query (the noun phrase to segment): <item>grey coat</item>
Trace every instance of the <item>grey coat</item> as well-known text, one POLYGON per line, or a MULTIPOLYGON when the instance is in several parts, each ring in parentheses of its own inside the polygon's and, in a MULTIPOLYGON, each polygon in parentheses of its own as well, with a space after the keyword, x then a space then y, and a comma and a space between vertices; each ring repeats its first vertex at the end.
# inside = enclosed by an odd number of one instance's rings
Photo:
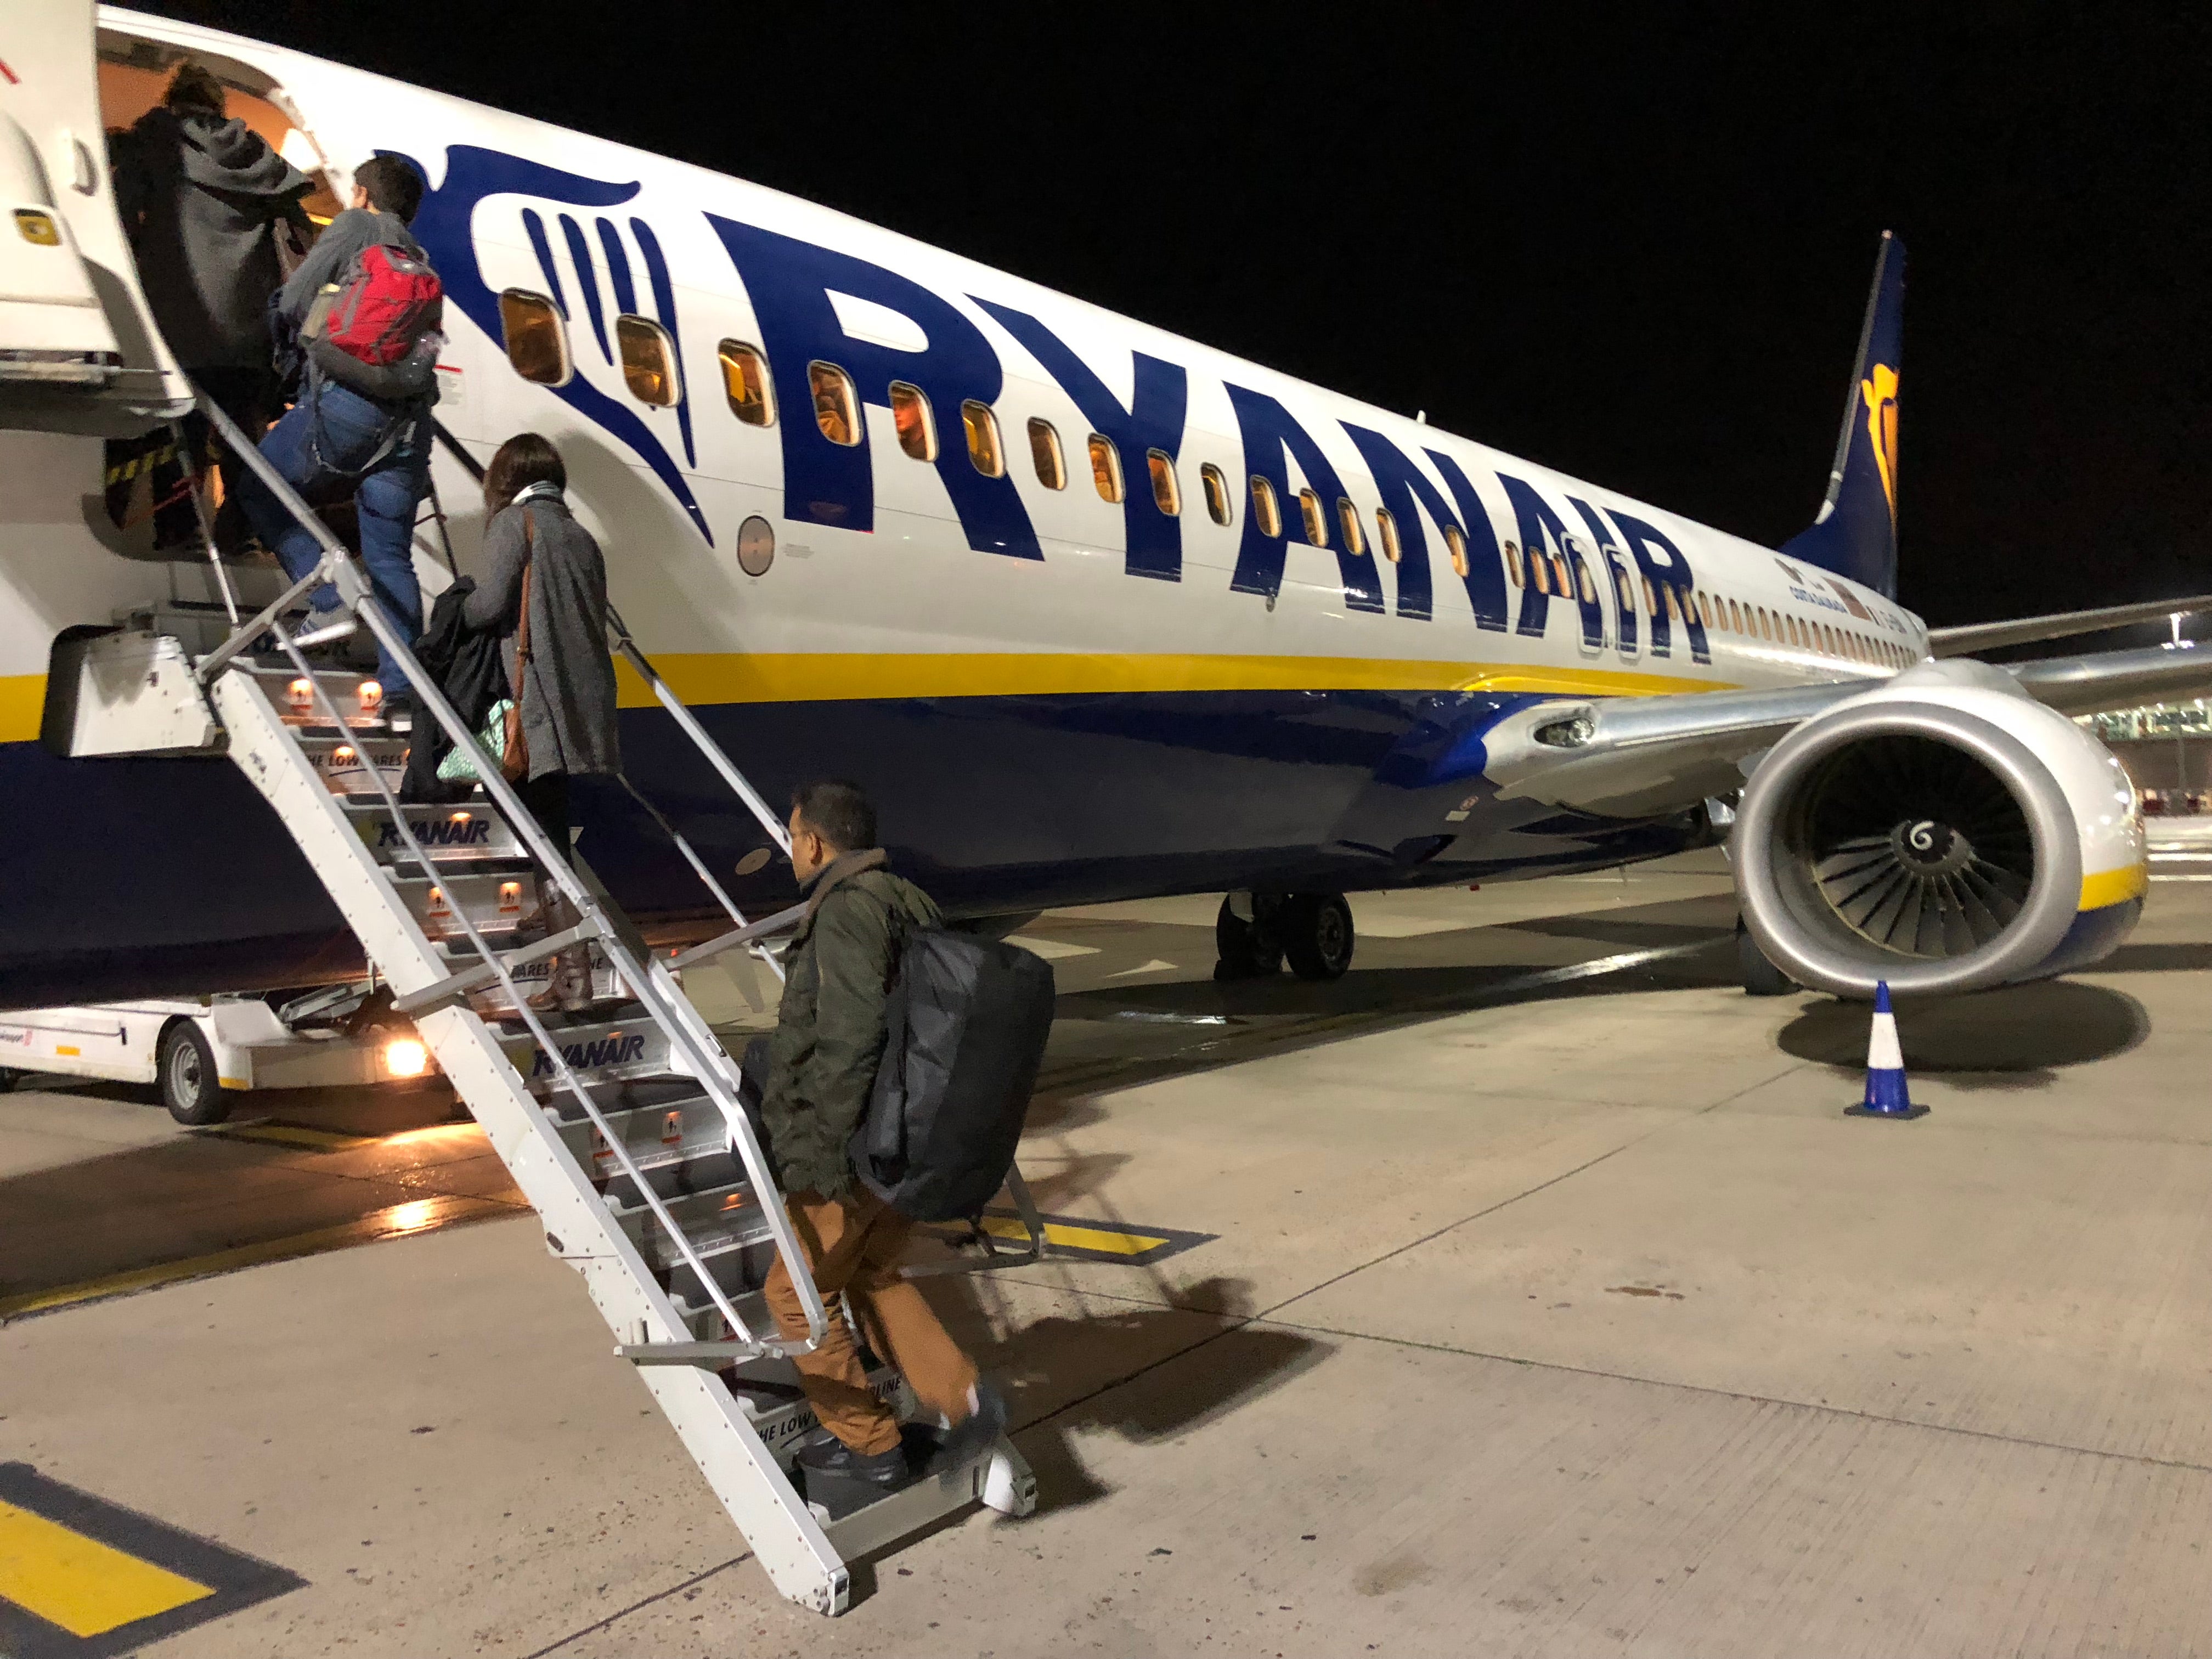
POLYGON ((361 209, 349 209, 336 216, 318 238, 298 268, 284 285, 279 308, 295 327, 303 323, 318 292, 325 284, 338 281, 356 255, 369 246, 390 246, 419 259, 426 256, 405 223, 392 215, 361 209))
POLYGON ((607 643, 605 574, 601 549, 556 495, 509 506, 492 519, 484 538, 489 571, 465 602, 464 620, 471 629, 495 629, 506 636, 503 653, 510 684, 517 689, 532 780, 556 772, 586 775, 620 771, 615 676, 607 643), (519 624, 523 574, 530 556, 524 526, 526 515, 535 532, 535 573, 531 582, 531 661, 526 673, 517 676, 515 636, 519 624))
POLYGON ((239 120, 155 108, 113 141, 117 198, 155 320, 179 361, 187 368, 269 368, 270 352, 264 306, 281 277, 275 228, 289 219, 304 233, 309 228, 298 201, 311 182, 239 120))

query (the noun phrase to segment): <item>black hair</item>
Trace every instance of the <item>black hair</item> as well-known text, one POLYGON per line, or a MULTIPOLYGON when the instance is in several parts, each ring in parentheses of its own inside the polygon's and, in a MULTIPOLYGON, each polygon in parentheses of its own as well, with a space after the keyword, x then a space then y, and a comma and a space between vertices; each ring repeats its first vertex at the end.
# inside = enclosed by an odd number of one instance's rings
POLYGON ((379 153, 354 171, 354 183, 366 191, 371 205, 380 211, 398 218, 404 223, 411 223, 419 207, 425 184, 421 175, 409 162, 395 155, 379 153))
POLYGON ((876 811, 860 788, 851 782, 828 779, 804 785, 793 792, 792 805, 799 818, 839 854, 872 849, 878 844, 876 811))
POLYGON ((222 118, 227 112, 227 90, 220 80, 208 67, 188 58, 179 64, 164 93, 163 105, 174 113, 208 113, 222 118))
POLYGON ((486 470, 483 484, 488 517, 503 510, 524 489, 535 483, 550 483, 564 491, 568 483, 564 465, 551 442, 538 433, 527 432, 511 437, 498 449, 486 470))

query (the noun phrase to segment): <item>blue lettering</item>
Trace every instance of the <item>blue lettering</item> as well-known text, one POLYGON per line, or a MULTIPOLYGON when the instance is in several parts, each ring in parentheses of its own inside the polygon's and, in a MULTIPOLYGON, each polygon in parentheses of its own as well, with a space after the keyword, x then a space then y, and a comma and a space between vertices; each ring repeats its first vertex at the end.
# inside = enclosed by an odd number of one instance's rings
MULTIPOLYGON (((1693 662, 1705 665, 1711 660, 1707 637, 1694 600, 1695 576, 1681 550, 1655 526, 1614 508, 1611 513, 1644 577, 1662 593, 1671 592, 1688 635, 1693 662)), ((1667 652, 1669 640, 1669 608, 1662 602, 1651 619, 1654 652, 1667 652)))
POLYGON ((1180 520, 1162 513, 1148 483, 1148 451, 1158 448, 1172 461, 1177 459, 1185 427, 1188 391, 1186 371, 1180 366, 1133 350, 1133 392, 1127 409, 1085 362, 1038 320, 1027 314, 973 295, 969 296, 1031 354, 1069 396, 1092 428, 1116 445, 1124 473, 1125 573, 1173 581, 1181 579, 1180 520))
POLYGON ((1624 652, 1634 652, 1638 645, 1638 605, 1634 588, 1613 532, 1595 508, 1582 499, 1570 495, 1568 501, 1586 525, 1609 574, 1615 596, 1619 628, 1619 648, 1624 652))
POLYGON ((890 385, 895 379, 917 386, 927 394, 945 433, 936 465, 970 548, 1030 559, 1043 556, 1011 477, 988 477, 976 470, 960 436, 963 402, 994 403, 1004 383, 1000 362, 979 327, 946 301, 909 278, 847 254, 708 214, 744 283, 758 319, 784 417, 781 421, 786 518, 863 532, 873 529, 872 476, 865 422, 854 447, 833 443, 807 414, 813 405, 808 365, 821 360, 849 372, 862 402, 888 407, 890 385), (836 313, 833 292, 884 306, 915 323, 928 343, 923 350, 908 350, 847 335, 836 313))
POLYGON ((1432 448, 1424 451, 1443 479, 1459 508, 1462 523, 1469 542, 1468 571, 1463 579, 1480 629, 1504 632, 1508 625, 1507 597, 1500 550, 1486 510, 1468 477, 1454 459, 1432 448))
POLYGON ((1546 630, 1548 611, 1547 594, 1538 584, 1538 560, 1543 560, 1549 568, 1543 586, 1556 586, 1559 565, 1552 556, 1555 551, 1569 564, 1569 592, 1559 597, 1573 599, 1579 606, 1584 645, 1595 650, 1604 643, 1603 614, 1591 574, 1577 549, 1572 545, 1565 522, 1528 483, 1501 472, 1499 478, 1513 507, 1529 580, 1523 592, 1516 632, 1524 635, 1541 635, 1546 630))
POLYGON ((1382 505, 1396 523, 1403 555, 1395 570, 1396 615, 1426 620, 1432 616, 1431 575, 1426 541, 1419 508, 1425 508, 1437 526, 1464 532, 1444 503, 1442 495, 1413 463, 1383 434, 1345 421, 1342 427, 1358 451, 1376 486, 1382 505))
POLYGON ((1257 514, 1248 508, 1231 589, 1273 598, 1280 590, 1285 565, 1288 530, 1299 521, 1299 506, 1289 489, 1285 453, 1293 459, 1321 501, 1325 546, 1337 554, 1345 603, 1349 609, 1382 614, 1382 598, 1372 559, 1353 555, 1345 544, 1335 504, 1346 495, 1339 477, 1313 439, 1275 398, 1231 384, 1224 386, 1237 416, 1248 472, 1269 481, 1279 505, 1281 523, 1275 536, 1264 534, 1257 514))

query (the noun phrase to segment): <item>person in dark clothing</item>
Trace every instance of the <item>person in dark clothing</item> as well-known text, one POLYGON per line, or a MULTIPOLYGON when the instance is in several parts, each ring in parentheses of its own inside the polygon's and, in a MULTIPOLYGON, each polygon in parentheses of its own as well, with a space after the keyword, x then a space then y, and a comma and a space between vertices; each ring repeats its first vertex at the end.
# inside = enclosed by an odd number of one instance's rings
MULTIPOLYGON (((769 1052, 760 1113, 794 1228, 831 1316, 823 1344, 795 1360, 805 1395, 832 1437, 799 1453, 802 1466, 889 1487, 908 1474, 896 1416, 869 1388, 852 1332, 836 1310, 841 1291, 852 1305, 873 1350, 893 1363, 947 1431, 940 1456, 957 1464, 987 1450, 1006 1427, 1006 1404, 950 1336, 915 1284, 901 1276, 899 1265, 913 1225, 855 1178, 846 1148, 866 1107, 887 1037, 887 1003, 900 952, 913 931, 941 923, 939 908, 917 885, 889 871, 868 799, 852 784, 824 781, 795 793, 789 824, 793 871, 811 896, 785 957, 786 983, 769 1052)), ((763 1292, 786 1339, 804 1340, 807 1324, 794 1284, 780 1259, 769 1273, 763 1292)))
MULTIPOLYGON (((300 402, 267 434, 260 450, 288 483, 310 500, 350 483, 359 517, 361 554, 378 605, 408 639, 421 632, 421 587, 413 564, 413 535, 418 506, 427 489, 430 437, 429 397, 390 404, 310 373, 300 402)), ((380 154, 356 169, 352 207, 333 221, 280 292, 276 307, 283 326, 296 335, 321 288, 343 277, 356 255, 371 246, 389 246, 420 260, 424 255, 407 228, 420 204, 423 182, 409 163, 380 154)), ((237 490, 257 531, 295 580, 305 576, 321 558, 321 547, 312 532, 295 520, 258 477, 244 471, 237 490)), ((380 644, 378 672, 393 730, 412 729, 411 698, 404 673, 380 644)), ((327 584, 310 596, 314 611, 335 612, 338 596, 327 584)), ((311 624, 308 635, 351 631, 325 617, 311 624)))
MULTIPOLYGON (((514 787, 562 855, 570 846, 569 777, 621 770, 615 677, 606 634, 607 597, 604 556, 595 539, 572 515, 564 500, 566 470, 552 444, 536 433, 511 437, 495 453, 485 474, 487 573, 464 605, 463 621, 472 630, 494 630, 502 638, 507 678, 519 707, 528 770, 514 787), (526 592, 528 650, 522 653, 526 592)), ((546 992, 531 999, 533 1006, 578 1012, 591 1006, 589 951, 577 946, 555 957, 546 992)), ((546 872, 539 913, 523 921, 523 935, 564 931, 578 920, 546 872)))
MULTIPOLYGON (((313 183, 240 120, 226 117, 226 88, 206 68, 189 59, 177 69, 160 105, 112 141, 116 200, 154 319, 181 368, 248 434, 258 434, 274 411, 266 303, 281 279, 279 238, 292 235, 304 247, 312 232, 300 202, 313 183)), ((185 492, 184 458, 172 458, 153 471, 155 545, 166 549, 191 547, 199 538, 195 507, 185 492)), ((195 473, 204 471, 209 458, 209 422, 195 410, 183 422, 195 473)))

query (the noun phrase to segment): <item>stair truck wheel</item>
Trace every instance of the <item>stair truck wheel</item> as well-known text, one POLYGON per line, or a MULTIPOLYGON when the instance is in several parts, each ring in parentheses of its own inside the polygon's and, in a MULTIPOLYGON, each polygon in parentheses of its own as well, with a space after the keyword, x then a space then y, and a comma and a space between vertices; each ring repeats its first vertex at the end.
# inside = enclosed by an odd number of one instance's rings
POLYGON ((1765 957, 1741 917, 1735 927, 1739 974, 1746 995, 1764 997, 1790 994, 1800 988, 1765 957))
POLYGON ((1352 916, 1347 901, 1340 894, 1295 894, 1285 900, 1277 926, 1289 965, 1300 979, 1318 981, 1334 981, 1347 972, 1354 953, 1355 933, 1352 916))
POLYGON ((163 1104, 179 1123, 197 1127, 221 1122, 229 1115, 230 1103, 221 1087, 215 1057, 204 1035, 191 1019, 174 1020, 162 1033, 157 1054, 159 1081, 163 1104))
POLYGON ((0 1067, 0 1093, 9 1092, 15 1089, 24 1075, 22 1072, 14 1068, 0 1067))

